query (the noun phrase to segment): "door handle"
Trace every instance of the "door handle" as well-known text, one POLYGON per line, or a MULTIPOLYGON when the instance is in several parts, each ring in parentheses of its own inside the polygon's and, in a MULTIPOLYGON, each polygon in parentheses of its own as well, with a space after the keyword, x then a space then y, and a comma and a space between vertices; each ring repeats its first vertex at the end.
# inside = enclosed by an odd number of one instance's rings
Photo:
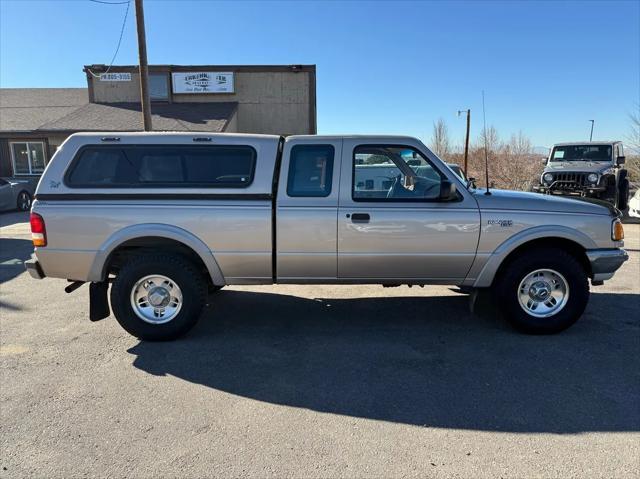
POLYGON ((370 220, 370 215, 367 213, 353 213, 351 216, 352 222, 369 222, 370 220))

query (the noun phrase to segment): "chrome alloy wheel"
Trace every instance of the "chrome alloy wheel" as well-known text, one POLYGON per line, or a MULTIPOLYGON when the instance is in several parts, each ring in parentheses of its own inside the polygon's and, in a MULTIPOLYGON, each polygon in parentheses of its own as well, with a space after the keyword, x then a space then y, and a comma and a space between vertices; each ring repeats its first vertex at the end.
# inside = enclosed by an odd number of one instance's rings
POLYGON ((139 318, 148 323, 157 325, 167 323, 176 317, 180 311, 183 303, 183 295, 179 287, 174 281, 167 277, 162 275, 149 275, 138 280, 132 289, 130 297, 131 305, 134 311, 139 318))
POLYGON ((19 210, 22 211, 27 211, 30 209, 31 205, 31 197, 28 192, 23 191, 19 193, 17 200, 17 205, 19 210))
POLYGON ((518 296, 519 304, 526 313, 537 318, 544 318, 552 316, 561 311, 567 303, 569 296, 569 286, 565 278, 559 272, 549 269, 539 269, 528 274, 521 282, 518 289, 518 296))

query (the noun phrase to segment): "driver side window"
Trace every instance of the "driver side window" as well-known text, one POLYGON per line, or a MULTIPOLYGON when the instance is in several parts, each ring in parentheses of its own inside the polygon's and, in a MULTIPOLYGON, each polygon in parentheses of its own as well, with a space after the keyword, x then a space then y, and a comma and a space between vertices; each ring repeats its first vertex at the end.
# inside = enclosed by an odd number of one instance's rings
POLYGON ((438 199, 440 194, 441 175, 421 153, 410 147, 395 145, 362 145, 354 148, 353 165, 353 175, 352 196, 355 201, 426 201, 438 199))

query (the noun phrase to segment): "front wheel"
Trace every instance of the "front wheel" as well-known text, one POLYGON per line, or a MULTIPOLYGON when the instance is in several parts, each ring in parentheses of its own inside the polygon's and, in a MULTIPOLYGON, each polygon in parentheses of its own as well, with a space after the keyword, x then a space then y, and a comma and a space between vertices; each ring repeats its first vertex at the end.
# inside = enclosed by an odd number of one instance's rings
POLYGON ((181 256, 168 254, 143 254, 126 263, 118 273, 111 290, 111 305, 118 323, 130 334, 144 340, 161 341, 174 339, 186 333, 197 323, 205 302, 207 284, 202 274, 187 260, 181 256))
POLYGON ((560 332, 575 323, 585 310, 589 297, 589 285, 586 271, 576 258, 562 250, 553 248, 540 248, 524 253, 506 266, 497 279, 493 289, 495 303, 500 306, 506 318, 513 326, 522 331, 535 334, 550 334, 560 332))

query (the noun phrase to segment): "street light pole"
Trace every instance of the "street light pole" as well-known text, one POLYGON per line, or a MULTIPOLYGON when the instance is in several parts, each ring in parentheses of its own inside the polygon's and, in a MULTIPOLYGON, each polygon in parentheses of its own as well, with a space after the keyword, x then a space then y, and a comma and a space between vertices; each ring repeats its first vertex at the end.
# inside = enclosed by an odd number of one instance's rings
POLYGON ((589 120, 591 123, 590 141, 589 139, 590 143, 592 140, 594 125, 595 120, 589 120))
POLYGON ((139 58, 139 74, 140 84, 141 106, 143 118, 143 125, 144 131, 152 131, 152 124, 148 84, 148 69, 147 58, 146 39, 144 21, 143 0, 134 0, 135 5, 139 58))
MULTIPOLYGON (((466 135, 465 139, 464 160, 464 165, 463 169, 465 177, 467 176, 468 160, 469 141, 470 133, 470 114, 471 110, 467 108, 466 113, 466 135)), ((465 111, 466 110, 458 110, 458 116, 465 111)))

